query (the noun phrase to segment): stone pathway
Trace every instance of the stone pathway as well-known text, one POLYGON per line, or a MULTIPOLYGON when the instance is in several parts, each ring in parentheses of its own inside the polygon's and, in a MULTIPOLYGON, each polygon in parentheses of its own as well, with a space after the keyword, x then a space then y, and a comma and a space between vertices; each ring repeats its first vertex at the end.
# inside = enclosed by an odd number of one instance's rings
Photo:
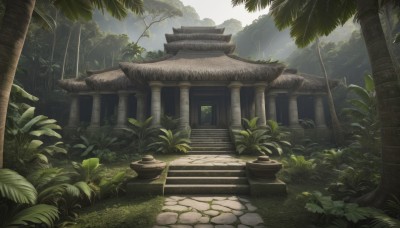
POLYGON ((245 162, 242 160, 234 157, 230 155, 188 155, 177 159, 171 162, 170 165, 192 165, 213 166, 227 165, 231 166, 240 166, 245 165, 245 162))
POLYGON ((156 218, 157 225, 152 228, 260 228, 265 227, 264 222, 258 213, 256 213, 257 208, 245 197, 233 196, 170 196, 166 198, 162 211, 156 218))

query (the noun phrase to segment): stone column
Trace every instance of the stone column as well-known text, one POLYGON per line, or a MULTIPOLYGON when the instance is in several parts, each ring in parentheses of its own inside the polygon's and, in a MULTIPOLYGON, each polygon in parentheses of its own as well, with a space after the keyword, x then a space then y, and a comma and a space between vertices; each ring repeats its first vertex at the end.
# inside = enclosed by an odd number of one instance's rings
POLYGON ((231 89, 231 121, 232 119, 231 126, 234 130, 235 129, 241 128, 241 106, 240 95, 240 91, 242 84, 243 83, 237 82, 231 82, 228 87, 231 89))
POLYGON ((323 95, 321 94, 316 94, 314 97, 314 101, 315 119, 315 127, 318 128, 325 128, 328 126, 326 126, 324 110, 323 103, 323 95))
POLYGON ((78 127, 80 120, 80 110, 79 99, 79 95, 77 94, 71 94, 71 101, 69 117, 68 126, 70 128, 74 128, 78 127))
POLYGON ((190 89, 190 85, 192 85, 188 82, 181 82, 179 83, 180 93, 180 128, 183 129, 190 129, 190 93, 189 95, 190 89))
POLYGON ((294 128, 301 128, 301 126, 299 124, 298 114, 298 110, 297 99, 298 95, 294 94, 289 94, 289 109, 288 107, 289 114, 288 112, 289 118, 289 127, 294 128))
POLYGON ((101 106, 101 94, 98 93, 94 93, 92 96, 93 100, 92 101, 92 107, 91 122, 89 127, 92 128, 96 128, 100 127, 101 106))
POLYGON ((148 83, 150 84, 152 96, 151 99, 151 114, 153 118, 153 126, 160 126, 161 114, 161 94, 162 82, 158 81, 152 81, 148 83))
POLYGON ((145 94, 142 92, 137 92, 135 95, 137 101, 136 106, 137 104, 136 111, 136 118, 137 120, 142 122, 143 121, 146 119, 145 116, 145 94))
POLYGON ((119 92, 118 93, 119 98, 118 102, 118 106, 117 121, 117 126, 118 128, 122 128, 126 127, 127 119, 128 100, 128 95, 130 95, 126 92, 121 92, 123 91, 119 92))
POLYGON ((255 86, 255 109, 256 117, 260 118, 259 119, 258 122, 258 126, 264 126, 266 125, 266 121, 265 102, 265 93, 266 83, 256 83, 255 86))
POLYGON ((276 104, 276 100, 277 94, 269 94, 268 97, 268 110, 267 108, 268 114, 268 119, 275 121, 277 121, 276 104))

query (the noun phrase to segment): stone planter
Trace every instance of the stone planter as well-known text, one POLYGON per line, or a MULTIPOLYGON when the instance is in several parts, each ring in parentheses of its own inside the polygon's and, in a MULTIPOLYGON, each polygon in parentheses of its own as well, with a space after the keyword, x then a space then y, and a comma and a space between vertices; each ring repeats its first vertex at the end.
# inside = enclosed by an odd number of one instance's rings
POLYGON ((282 167, 282 163, 280 163, 274 160, 270 160, 268 156, 259 156, 256 161, 248 162, 246 164, 246 169, 250 172, 251 176, 258 179, 271 180, 275 180, 276 178, 276 173, 278 173, 282 167))
POLYGON ((143 179, 152 180, 160 178, 161 173, 162 173, 166 166, 166 163, 158 160, 154 159, 154 157, 150 155, 145 155, 140 161, 132 162, 130 165, 131 169, 133 169, 138 174, 138 178, 143 179))

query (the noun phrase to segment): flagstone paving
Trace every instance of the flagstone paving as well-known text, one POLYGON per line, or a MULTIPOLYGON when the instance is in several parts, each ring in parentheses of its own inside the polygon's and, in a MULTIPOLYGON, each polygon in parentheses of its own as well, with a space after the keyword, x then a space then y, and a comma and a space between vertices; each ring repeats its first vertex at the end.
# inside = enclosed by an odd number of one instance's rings
POLYGON ((240 166, 245 165, 245 162, 242 160, 230 155, 189 155, 182 157, 175 160, 170 163, 170 167, 172 165, 197 165, 208 166, 225 165, 240 166))
POLYGON ((166 198, 161 212, 156 219, 157 224, 152 228, 260 228, 265 227, 264 221, 258 213, 256 213, 257 207, 251 204, 250 200, 246 197, 232 196, 220 196, 216 197, 212 196, 170 196, 166 198))

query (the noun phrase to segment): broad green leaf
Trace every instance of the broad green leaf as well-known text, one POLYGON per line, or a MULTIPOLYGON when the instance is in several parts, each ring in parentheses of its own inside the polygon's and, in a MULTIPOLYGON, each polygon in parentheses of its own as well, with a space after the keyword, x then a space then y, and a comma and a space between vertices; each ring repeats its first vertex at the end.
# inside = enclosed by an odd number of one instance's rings
POLYGON ((54 222, 59 218, 59 213, 57 207, 52 206, 44 204, 40 204, 25 209, 21 211, 14 216, 9 224, 9 226, 27 226, 32 224, 44 224, 50 227, 53 227, 54 222))
POLYGON ((9 199, 17 203, 24 204, 35 204, 37 197, 37 192, 33 185, 22 176, 16 172, 8 169, 0 169, 0 193, 2 197, 9 199))

